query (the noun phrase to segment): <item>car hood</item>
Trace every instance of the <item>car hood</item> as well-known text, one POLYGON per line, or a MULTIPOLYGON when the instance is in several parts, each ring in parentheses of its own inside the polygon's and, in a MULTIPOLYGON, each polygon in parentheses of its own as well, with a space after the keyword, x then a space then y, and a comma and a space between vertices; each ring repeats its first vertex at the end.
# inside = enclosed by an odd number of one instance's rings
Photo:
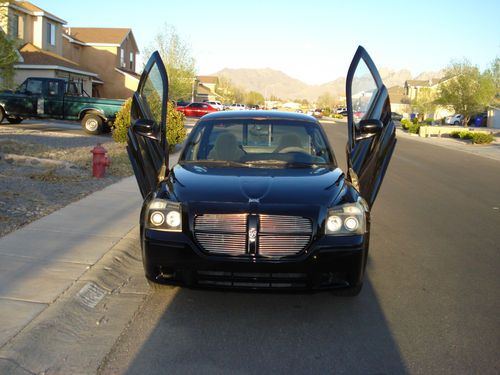
POLYGON ((172 170, 164 186, 168 193, 172 195, 175 200, 191 206, 200 206, 220 209, 224 206, 238 207, 244 210, 250 207, 258 211, 258 207, 303 206, 329 207, 333 204, 344 184, 344 175, 340 169, 328 167, 322 168, 234 168, 209 167, 205 165, 187 164, 181 165, 177 164, 172 170))

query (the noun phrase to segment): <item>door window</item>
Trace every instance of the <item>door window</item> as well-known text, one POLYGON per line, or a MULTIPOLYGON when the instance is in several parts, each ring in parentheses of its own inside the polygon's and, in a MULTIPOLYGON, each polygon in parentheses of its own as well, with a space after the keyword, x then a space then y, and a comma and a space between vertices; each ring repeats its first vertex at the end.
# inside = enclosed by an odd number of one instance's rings
POLYGON ((161 75, 156 63, 152 68, 145 82, 143 89, 142 88, 141 96, 146 107, 148 107, 144 109, 147 111, 146 116, 150 119, 154 121, 156 126, 160 126, 162 119, 162 104, 164 100, 163 95, 163 83, 161 75))
POLYGON ((36 80, 28 80, 26 90, 28 94, 35 95, 41 95, 42 93, 42 81, 36 80))
POLYGON ((366 118, 367 113, 372 103, 376 96, 377 90, 377 85, 375 80, 364 60, 362 58, 358 64, 352 81, 351 100, 352 104, 353 118, 354 125, 357 125, 362 119, 366 118))
POLYGON ((48 95, 51 96, 60 96, 59 89, 59 82, 55 81, 49 81, 48 84, 48 95))

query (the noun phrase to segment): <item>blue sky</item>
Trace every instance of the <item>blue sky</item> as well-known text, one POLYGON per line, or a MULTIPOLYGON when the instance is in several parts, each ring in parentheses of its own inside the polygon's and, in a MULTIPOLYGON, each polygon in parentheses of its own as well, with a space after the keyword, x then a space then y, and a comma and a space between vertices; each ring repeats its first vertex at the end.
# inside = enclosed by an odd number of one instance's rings
POLYGON ((276 0, 243 2, 239 1, 191 1, 187 0, 165 1, 90 0, 80 1, 58 0, 32 0, 34 4, 66 20, 71 27, 131 27, 141 49, 148 44, 165 23, 175 27, 182 39, 190 45, 199 74, 211 74, 223 68, 274 68, 305 82, 315 84, 327 82, 345 74, 356 47, 360 44, 366 48, 378 66, 395 69, 408 69, 415 75, 423 71, 436 71, 448 65, 452 59, 466 58, 482 69, 486 68, 495 57, 500 55, 500 0, 452 1, 396 1, 276 0))

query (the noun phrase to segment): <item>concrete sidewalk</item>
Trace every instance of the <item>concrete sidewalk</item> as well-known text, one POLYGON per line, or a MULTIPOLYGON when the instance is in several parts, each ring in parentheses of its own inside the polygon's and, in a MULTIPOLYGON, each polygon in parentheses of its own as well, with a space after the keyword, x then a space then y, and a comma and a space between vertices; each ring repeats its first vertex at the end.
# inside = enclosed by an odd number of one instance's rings
POLYGON ((397 129, 397 137, 405 138, 420 142, 422 142, 467 153, 495 160, 500 161, 500 138, 496 136, 496 140, 494 143, 481 145, 481 144, 476 145, 460 140, 448 137, 421 137, 417 135, 408 133, 400 129, 397 129))
POLYGON ((128 233, 138 224, 140 208, 142 200, 134 175, 69 205, 20 229, 0 239, 0 348, 16 335, 51 304, 128 233))

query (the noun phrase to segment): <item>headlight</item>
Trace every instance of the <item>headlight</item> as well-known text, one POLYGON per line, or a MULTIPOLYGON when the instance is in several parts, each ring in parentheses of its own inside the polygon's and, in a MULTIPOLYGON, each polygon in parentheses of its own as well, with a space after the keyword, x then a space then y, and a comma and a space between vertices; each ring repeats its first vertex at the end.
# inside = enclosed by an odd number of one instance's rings
POLYGON ((346 204, 334 207, 329 210, 327 220, 326 218, 325 233, 328 235, 349 235, 364 234, 366 230, 366 204, 365 206, 361 200, 355 203, 346 204))
POLYGON ((152 229, 168 231, 175 231, 177 232, 182 231, 182 212, 180 203, 159 199, 154 199, 149 204, 147 212, 147 227, 152 229))

